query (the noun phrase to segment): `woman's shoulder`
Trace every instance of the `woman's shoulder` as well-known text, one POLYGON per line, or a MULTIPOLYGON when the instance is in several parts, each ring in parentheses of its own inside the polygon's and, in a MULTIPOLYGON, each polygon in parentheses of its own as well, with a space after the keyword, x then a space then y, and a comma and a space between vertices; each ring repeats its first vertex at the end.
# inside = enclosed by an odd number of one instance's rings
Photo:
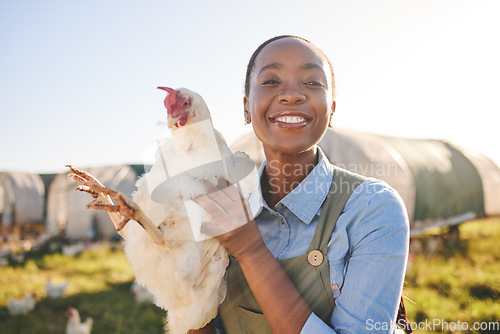
POLYGON ((398 192, 391 186, 389 184, 382 180, 371 177, 367 177, 359 183, 359 184, 354 190, 345 207, 349 207, 354 204, 358 205, 362 203, 366 206, 370 206, 376 204, 382 204, 386 202, 394 202, 400 205, 404 206, 402 199, 398 192))
POLYGON ((347 202, 344 208, 343 213, 348 220, 349 225, 352 227, 361 225, 365 228, 379 228, 382 226, 389 226, 407 229, 408 225, 408 217, 405 205, 399 193, 385 181, 374 178, 366 178, 356 188, 347 202))

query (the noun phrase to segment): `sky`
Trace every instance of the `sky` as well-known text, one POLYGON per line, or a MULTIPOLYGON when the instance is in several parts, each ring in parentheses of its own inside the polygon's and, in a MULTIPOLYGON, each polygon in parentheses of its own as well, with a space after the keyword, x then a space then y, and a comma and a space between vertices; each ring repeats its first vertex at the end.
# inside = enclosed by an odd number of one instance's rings
POLYGON ((164 92, 157 90, 157 86, 186 87, 202 94, 211 111, 214 124, 230 144, 253 129, 243 124, 243 89, 246 66, 253 51, 266 39, 282 34, 294 34, 308 39, 322 49, 333 63, 337 88, 335 126, 399 137, 445 139, 482 152, 500 164, 499 134, 500 94, 500 19, 500 0, 348 0, 158 1, 110 0, 106 1, 0 0, 0 171, 23 171, 37 173, 57 173, 65 171, 66 163, 81 167, 150 163, 148 149, 153 141, 168 131, 158 123, 167 121, 163 104, 164 92))

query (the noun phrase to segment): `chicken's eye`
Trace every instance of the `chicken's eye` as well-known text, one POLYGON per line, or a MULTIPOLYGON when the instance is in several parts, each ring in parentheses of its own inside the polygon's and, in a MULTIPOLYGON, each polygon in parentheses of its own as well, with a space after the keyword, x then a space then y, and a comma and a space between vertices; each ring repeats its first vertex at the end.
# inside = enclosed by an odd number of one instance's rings
POLYGON ((186 100, 183 105, 184 106, 188 106, 188 101, 186 100))

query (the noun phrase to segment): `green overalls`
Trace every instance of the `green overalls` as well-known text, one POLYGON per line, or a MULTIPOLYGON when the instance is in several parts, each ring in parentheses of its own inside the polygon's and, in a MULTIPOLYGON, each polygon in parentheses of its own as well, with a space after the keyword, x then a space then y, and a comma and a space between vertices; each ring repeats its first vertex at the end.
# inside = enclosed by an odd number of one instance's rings
MULTIPOLYGON (((329 325, 335 304, 331 289, 339 289, 338 285, 330 286, 330 274, 327 256, 327 247, 337 220, 350 196, 356 187, 364 181, 364 177, 336 167, 331 187, 322 207, 317 227, 311 243, 306 254, 288 259, 278 260, 281 265, 301 295, 316 315, 329 325)), ((219 308, 219 313, 227 334, 255 334, 272 333, 237 261, 231 256, 229 265, 226 272, 227 292, 226 298, 219 308)))

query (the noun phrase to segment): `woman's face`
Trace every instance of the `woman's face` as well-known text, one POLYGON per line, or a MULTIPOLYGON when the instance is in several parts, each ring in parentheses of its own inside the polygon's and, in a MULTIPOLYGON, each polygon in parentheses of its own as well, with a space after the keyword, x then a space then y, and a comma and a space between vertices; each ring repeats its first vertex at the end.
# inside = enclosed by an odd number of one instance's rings
POLYGON ((332 85, 330 71, 328 63, 320 53, 307 43, 293 38, 285 38, 270 43, 262 49, 256 58, 250 78, 250 87, 249 96, 244 98, 245 111, 251 118, 255 133, 263 144, 266 152, 273 151, 277 153, 294 154, 301 153, 312 148, 320 141, 327 129, 330 117, 335 107, 332 97, 332 85))

